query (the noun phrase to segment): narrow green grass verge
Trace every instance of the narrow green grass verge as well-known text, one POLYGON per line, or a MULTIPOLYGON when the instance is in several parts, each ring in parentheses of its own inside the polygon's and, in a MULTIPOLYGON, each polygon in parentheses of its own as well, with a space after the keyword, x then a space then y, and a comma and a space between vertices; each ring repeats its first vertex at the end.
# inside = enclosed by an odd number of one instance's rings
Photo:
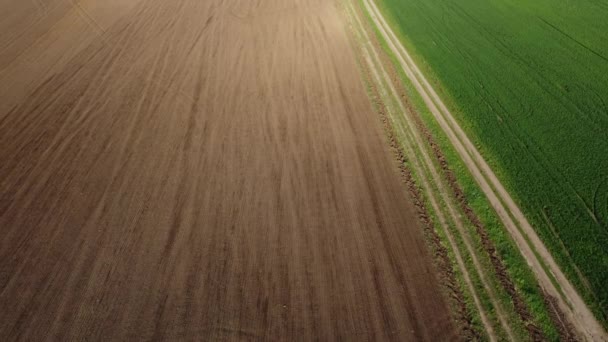
MULTIPOLYGON (((559 340, 559 334, 550 317, 543 295, 533 274, 514 243, 468 170, 429 110, 411 82, 400 67, 396 67, 397 71, 412 103, 426 126, 441 149, 468 201, 469 205, 483 223, 495 247, 518 291, 528 306, 535 323, 549 340, 555 341, 559 340)), ((395 66, 400 64, 375 26, 375 33, 384 51, 391 59, 395 66)), ((365 14, 369 23, 373 21, 360 0, 358 4, 365 14)), ((503 292, 499 292, 501 302, 510 302, 510 298, 503 292)), ((476 238, 477 248, 481 248, 479 238, 476 238)), ((386 19, 392 24, 389 15, 386 19)), ((431 212, 435 220, 437 219, 435 214, 431 212)), ((488 305, 486 297, 484 306, 488 305)), ((486 263, 486 267, 493 267, 486 263)), ((445 242, 446 236, 442 236, 445 242)))

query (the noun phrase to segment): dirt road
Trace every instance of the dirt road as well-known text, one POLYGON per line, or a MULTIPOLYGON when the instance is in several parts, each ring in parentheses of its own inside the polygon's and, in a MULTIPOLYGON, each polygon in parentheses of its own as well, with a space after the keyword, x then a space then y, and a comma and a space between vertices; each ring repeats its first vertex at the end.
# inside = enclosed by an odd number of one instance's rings
POLYGON ((477 149, 456 121, 450 112, 391 29, 373 0, 364 0, 364 6, 398 60, 402 68, 415 87, 457 151, 505 226, 537 278, 542 288, 554 299, 581 337, 589 341, 608 341, 608 335, 581 297, 557 264, 548 250, 526 218, 477 149))
POLYGON ((340 16, 330 0, 198 0, 24 1, 10 0, 1 3, 0 38, 0 308, 0 340, 314 340, 447 340, 457 338, 411 203, 405 192, 362 84, 340 16))

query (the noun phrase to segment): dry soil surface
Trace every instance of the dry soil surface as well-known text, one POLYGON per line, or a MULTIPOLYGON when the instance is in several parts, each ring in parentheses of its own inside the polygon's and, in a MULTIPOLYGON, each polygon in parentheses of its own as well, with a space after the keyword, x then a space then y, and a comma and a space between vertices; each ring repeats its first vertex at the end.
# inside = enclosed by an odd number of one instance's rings
POLYGON ((8 0, 0 3, 0 309, 0 340, 334 340, 448 340, 456 337, 411 201, 405 193, 360 78, 342 21, 333 2, 321 0, 84 0, 8 0))

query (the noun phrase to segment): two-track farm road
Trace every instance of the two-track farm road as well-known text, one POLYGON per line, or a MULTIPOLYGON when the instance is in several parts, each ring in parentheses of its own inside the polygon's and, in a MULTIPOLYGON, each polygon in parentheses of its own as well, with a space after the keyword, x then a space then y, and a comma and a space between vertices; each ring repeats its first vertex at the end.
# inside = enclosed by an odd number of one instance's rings
POLYGON ((336 4, 327 0, 83 0, 6 0, 0 3, 0 162, 0 340, 316 340, 446 340, 456 338, 412 204, 404 190, 365 91, 336 4))

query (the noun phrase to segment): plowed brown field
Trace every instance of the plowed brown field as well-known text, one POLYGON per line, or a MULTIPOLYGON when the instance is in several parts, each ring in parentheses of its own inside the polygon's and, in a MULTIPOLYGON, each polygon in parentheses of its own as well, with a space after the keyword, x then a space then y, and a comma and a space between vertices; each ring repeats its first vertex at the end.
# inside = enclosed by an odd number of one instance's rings
POLYGON ((446 340, 457 338, 410 199, 406 195, 363 86, 340 15, 333 2, 320 0, 186 0, 34 1, 10 0, 0 3, 0 179, 0 340, 335 340, 446 340))

